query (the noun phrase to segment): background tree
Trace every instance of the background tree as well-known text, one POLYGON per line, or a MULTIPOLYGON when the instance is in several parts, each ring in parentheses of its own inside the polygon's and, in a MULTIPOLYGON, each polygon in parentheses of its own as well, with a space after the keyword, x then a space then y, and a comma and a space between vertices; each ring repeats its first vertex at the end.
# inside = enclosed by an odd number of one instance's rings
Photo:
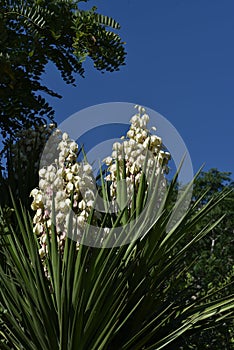
MULTIPOLYGON (((222 288, 220 295, 227 296, 233 294, 233 285, 228 284, 234 281, 234 187, 234 183, 229 172, 222 172, 214 168, 206 172, 202 172, 195 182, 194 185, 193 199, 195 203, 202 193, 206 192, 197 210, 201 211, 211 198, 217 197, 221 191, 226 190, 230 193, 211 211, 197 224, 197 228, 211 224, 224 215, 223 220, 214 228, 209 233, 205 238, 198 242, 196 246, 185 255, 186 266, 196 258, 196 262, 191 270, 190 268, 185 280, 184 285, 189 286, 194 300, 204 296, 211 291, 217 291, 222 288)), ((180 349, 187 349, 189 345, 193 349, 213 349, 217 350, 224 349, 231 349, 234 343, 234 323, 233 316, 227 319, 217 327, 213 327, 210 329, 203 329, 199 331, 199 335, 188 336, 184 339, 185 345, 180 349)), ((214 300, 211 296, 209 300, 214 300)))
POLYGON ((118 34, 114 32, 121 27, 116 21, 109 17, 98 14, 95 7, 88 11, 81 10, 78 6, 80 2, 87 2, 87 0, 45 0, 9 1, 1 0, 0 26, 0 128, 4 137, 8 134, 14 135, 15 131, 24 126, 28 127, 43 122, 47 118, 53 121, 54 111, 42 96, 43 92, 55 97, 62 97, 42 84, 41 78, 48 62, 54 62, 64 81, 68 84, 75 84, 75 73, 84 76, 83 63, 87 57, 91 58, 95 68, 101 71, 111 71, 118 70, 120 66, 124 64, 125 54, 123 43, 118 34))
POLYGON ((62 78, 66 83, 75 85, 75 78, 77 74, 83 77, 84 73, 83 63, 88 56, 92 60, 95 68, 103 72, 118 70, 120 66, 124 64, 125 54, 123 42, 115 31, 120 28, 119 24, 112 18, 98 14, 95 7, 87 11, 81 10, 78 5, 86 0, 75 1, 71 0, 48 0, 6 1, 0 0, 1 9, 0 16, 0 127, 1 133, 5 139, 3 149, 0 154, 0 176, 1 203, 10 205, 8 185, 15 195, 27 206, 30 192, 38 180, 38 170, 40 155, 46 141, 43 125, 49 120, 54 121, 54 111, 44 97, 45 93, 55 97, 62 97, 42 84, 41 78, 46 66, 50 62, 54 63, 60 73, 62 78), (5 169, 1 165, 4 155, 7 159, 5 169))

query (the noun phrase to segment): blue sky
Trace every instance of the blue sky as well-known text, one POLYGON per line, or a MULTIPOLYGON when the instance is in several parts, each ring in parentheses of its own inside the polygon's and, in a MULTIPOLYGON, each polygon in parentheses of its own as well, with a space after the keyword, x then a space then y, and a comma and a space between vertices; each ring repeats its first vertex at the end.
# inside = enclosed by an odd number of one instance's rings
POLYGON ((49 99, 56 112, 56 121, 59 123, 72 114, 84 108, 100 103, 120 101, 140 104, 157 111, 170 121, 181 135, 190 153, 195 171, 205 162, 205 170, 215 167, 222 171, 231 171, 234 175, 234 136, 234 0, 147 0, 143 2, 138 0, 96 0, 87 2, 86 7, 97 6, 99 12, 115 18, 121 25, 120 35, 126 43, 127 58, 126 65, 119 72, 102 74, 94 70, 90 61, 85 64, 86 71, 84 80, 78 76, 76 88, 65 85, 58 73, 50 66, 44 78, 47 85, 63 95, 63 100, 49 99))

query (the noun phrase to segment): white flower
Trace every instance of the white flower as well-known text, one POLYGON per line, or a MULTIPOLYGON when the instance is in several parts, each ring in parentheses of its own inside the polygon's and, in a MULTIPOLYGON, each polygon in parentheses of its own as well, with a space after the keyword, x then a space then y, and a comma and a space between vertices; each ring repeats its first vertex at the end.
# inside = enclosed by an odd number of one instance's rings
POLYGON ((47 239, 47 238, 46 234, 42 234, 41 239, 40 237, 40 241, 44 244, 46 243, 47 239))
POLYGON ((75 180, 74 185, 76 190, 79 190, 82 179, 80 176, 75 176, 74 178, 75 180))
POLYGON ((71 171, 73 174, 77 174, 79 170, 79 166, 77 163, 75 164, 71 167, 71 171))
POLYGON ((73 153, 70 153, 66 159, 68 162, 72 162, 76 160, 77 156, 76 154, 72 152, 73 153))
POLYGON ((59 157, 67 157, 69 153, 69 150, 65 148, 63 148, 59 154, 59 157))
POLYGON ((67 192, 70 193, 72 192, 74 187, 73 183, 69 182, 66 187, 67 192))
POLYGON ((39 192, 38 192, 34 199, 34 202, 38 204, 42 203, 43 197, 41 193, 39 192))
POLYGON ((135 124, 135 123, 139 122, 139 116, 138 115, 134 115, 130 120, 131 124, 135 124))
POLYGON ((139 152, 139 149, 138 151, 136 150, 134 151, 132 151, 131 154, 132 157, 135 158, 138 156, 139 152))
POLYGON ((65 202, 64 200, 64 202, 60 202, 59 205, 59 209, 62 211, 60 212, 65 212, 67 208, 67 206, 65 202))
POLYGON ((36 215, 36 216, 40 217, 42 214, 42 210, 40 207, 38 210, 37 208, 36 215))
POLYGON ((56 177, 56 174, 52 172, 50 172, 49 175, 49 179, 50 183, 53 183, 56 177))
POLYGON ((135 141, 132 139, 130 139, 128 143, 130 147, 134 148, 137 144, 136 141, 135 141))
POLYGON ((90 164, 85 164, 83 167, 84 172, 88 173, 89 175, 92 171, 92 168, 90 164))
POLYGON ((142 143, 143 139, 142 133, 138 133, 135 137, 135 140, 140 143, 141 141, 142 143))
POLYGON ((65 201, 65 203, 68 207, 69 206, 71 205, 71 201, 68 197, 65 201))
POLYGON ((33 231, 36 235, 40 235, 43 231, 43 225, 40 223, 36 223, 36 224, 33 229, 33 231))
POLYGON ((60 223, 64 220, 64 214, 62 212, 58 212, 58 214, 56 216, 57 222, 60 223))
POLYGON ((48 172, 47 171, 44 177, 47 183, 48 182, 50 181, 50 173, 48 172))
POLYGON ((45 249, 43 247, 39 249, 39 254, 42 259, 45 255, 45 249))
POLYGON ((125 158, 126 160, 130 158, 128 157, 130 157, 132 152, 132 148, 130 147, 126 147, 125 150, 125 158))
POLYGON ((61 135, 62 131, 58 129, 56 129, 52 135, 52 137, 55 136, 61 135))
POLYGON ((55 196, 56 201, 59 201, 64 199, 65 198, 65 194, 64 191, 61 190, 57 192, 55 196))
POLYGON ((132 138, 134 137, 134 131, 133 130, 129 130, 127 133, 127 137, 132 138))
POLYGON ((140 114, 145 113, 145 108, 139 105, 135 105, 134 109, 135 108, 136 108, 140 114))
POLYGON ((61 176, 59 177, 63 176, 64 170, 65 169, 61 168, 57 170, 57 176, 61 176))
POLYGON ((143 143, 143 146, 146 150, 149 146, 150 142, 150 137, 147 137, 143 143))
POLYGON ((85 224, 85 218, 82 214, 78 216, 77 219, 78 224, 82 226, 85 224))
POLYGON ((143 114, 142 119, 142 120, 145 124, 145 125, 149 122, 149 118, 150 119, 148 114, 143 114))
POLYGON ((39 190, 35 188, 36 189, 33 189, 30 193, 30 198, 31 196, 35 197, 39 192, 39 190))
POLYGON ((78 205, 79 209, 83 211, 84 210, 86 209, 86 204, 84 200, 81 200, 78 205))
POLYGON ((156 136, 157 135, 151 135, 150 140, 151 144, 154 145, 160 146, 162 142, 162 139, 161 138, 156 136))
POLYGON ((117 158, 117 154, 118 155, 116 151, 113 151, 112 154, 112 158, 115 159, 117 158))
POLYGON ((147 138, 148 134, 146 130, 143 130, 142 132, 142 136, 144 139, 147 138))
POLYGON ((74 177, 72 173, 70 172, 69 171, 66 175, 66 180, 68 181, 72 181, 74 177))
POLYGON ((69 138, 68 134, 67 133, 63 133, 62 138, 63 141, 67 141, 69 138))
POLYGON ((94 203, 94 201, 93 200, 89 200, 88 202, 87 200, 87 207, 93 207, 94 203))
POLYGON ((116 163, 112 164, 110 167, 110 171, 114 173, 115 171, 116 173, 117 166, 116 168, 116 163))
POLYGON ((110 228, 106 227, 104 229, 105 234, 109 234, 111 230, 110 228))
POLYGON ((105 179, 107 181, 111 181, 111 175, 110 174, 106 176, 105 179))
POLYGON ((71 142, 70 146, 70 150, 74 152, 77 152, 78 151, 78 147, 77 143, 73 141, 74 142, 71 142))
POLYGON ((135 163, 130 167, 130 172, 133 174, 135 174, 136 170, 137 172, 137 167, 135 163))
POLYGON ((89 188, 85 193, 85 195, 84 196, 86 201, 91 200, 95 199, 94 198, 94 194, 89 188))
POLYGON ((53 165, 49 165, 47 169, 48 172, 56 173, 56 169, 53 165))
POLYGON ((42 199, 43 201, 43 197, 41 193, 41 192, 38 191, 34 196, 34 200, 31 205, 31 208, 34 210, 36 210, 40 208, 43 208, 43 204, 42 199))
POLYGON ((57 177, 54 182, 54 187, 58 188, 57 189, 62 187, 63 185, 63 180, 62 179, 57 177))
POLYGON ((122 146, 119 142, 115 142, 112 147, 112 148, 114 151, 118 151, 119 149, 119 152, 122 148, 122 146))
POLYGON ((105 164, 109 166, 112 162, 113 161, 112 157, 108 157, 106 158, 102 161, 106 163, 105 164))
POLYGON ((136 183, 139 182, 140 178, 141 178, 141 174, 143 173, 140 172, 139 171, 135 177, 135 181, 136 183))

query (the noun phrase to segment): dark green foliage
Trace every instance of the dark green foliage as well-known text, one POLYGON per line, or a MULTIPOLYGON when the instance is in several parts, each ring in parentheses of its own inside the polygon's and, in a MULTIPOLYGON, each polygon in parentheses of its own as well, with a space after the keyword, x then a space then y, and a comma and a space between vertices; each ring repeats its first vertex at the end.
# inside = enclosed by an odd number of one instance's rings
POLYGON ((217 227, 213 229, 203 242, 199 246, 195 252, 201 257, 194 271, 196 278, 201 280, 200 286, 207 289, 210 282, 214 286, 218 286, 221 280, 225 279, 226 275, 231 272, 234 264, 234 187, 234 183, 231 178, 229 173, 221 172, 216 169, 211 169, 208 173, 203 172, 195 183, 194 190, 194 199, 197 199, 203 190, 208 192, 203 199, 201 206, 206 204, 209 199, 216 196, 223 190, 229 191, 228 196, 211 212, 203 220, 200 225, 211 223, 222 215, 226 215, 222 221, 217 227))
MULTIPOLYGON (((217 226, 212 229, 208 235, 189 251, 185 258, 187 263, 196 259, 196 262, 188 274, 185 283, 190 289, 194 297, 198 298, 213 290, 217 290, 223 287, 222 294, 228 296, 233 294, 234 289, 233 285, 229 286, 229 283, 234 281, 234 183, 231 178, 231 173, 227 172, 221 172, 216 169, 212 169, 207 172, 202 172, 194 184, 194 201, 196 201, 205 190, 206 193, 201 202, 198 209, 201 210, 212 197, 218 197, 220 192, 224 190, 230 193, 207 215, 197 224, 198 228, 216 221, 218 217, 225 215, 223 219, 217 226)), ((234 321, 232 316, 217 327, 210 329, 200 331, 197 336, 186 337, 186 345, 182 348, 186 350, 189 343, 191 348, 200 350, 207 349, 214 350, 225 349, 227 350, 232 348, 234 343, 234 321)))
MULTIPOLYGON (((178 340, 189 332, 199 331, 220 324, 220 312, 225 319, 233 315, 234 303, 234 296, 222 298, 217 292, 216 301, 210 301, 212 297, 211 293, 194 301, 188 285, 178 289, 184 279, 185 271, 183 264, 185 254, 189 248, 194 246, 219 223, 219 219, 213 226, 197 226, 197 221, 205 218, 224 197, 222 193, 217 196, 216 200, 212 199, 198 211, 199 203, 188 210, 180 224, 169 232, 165 229, 170 218, 170 211, 165 207, 160 216, 153 218, 154 224, 143 238, 119 247, 107 249, 93 248, 82 245, 76 251, 76 243, 67 238, 63 256, 58 252, 56 230, 52 229, 52 235, 47 237, 48 255, 45 264, 50 276, 49 281, 44 272, 44 268, 38 252, 39 245, 36 237, 32 231, 32 223, 28 214, 23 210, 14 206, 17 225, 14 229, 4 218, 4 213, 0 212, 0 221, 9 233, 1 236, 2 241, 1 252, 6 260, 6 266, 0 266, 1 277, 0 302, 2 310, 6 310, 2 316, 4 322, 0 326, 0 338, 4 343, 4 349, 12 349, 42 350, 47 349, 88 350, 142 350, 179 349, 178 340), (188 245, 180 251, 174 249, 186 236, 188 245)), ((158 188, 150 192, 152 197, 142 222, 132 229, 132 233, 137 236, 150 218, 147 211, 151 209, 158 188)), ((142 191, 142 201, 148 195, 142 191)), ((124 227, 121 233, 124 237, 126 233, 124 227)))
POLYGON ((39 178, 40 158, 45 145, 48 139, 51 135, 55 127, 55 123, 48 126, 45 125, 40 127, 35 126, 35 127, 28 129, 24 129, 16 133, 14 138, 11 137, 4 141, 3 157, 4 155, 6 166, 2 170, 0 174, 0 190, 1 194, 0 199, 0 205, 9 207, 12 203, 10 195, 9 187, 16 201, 20 201, 29 210, 31 205, 31 200, 29 196, 32 189, 38 186, 39 178))
POLYGON ((89 11, 81 11, 78 6, 80 1, 48 0, 7 1, 1 0, 0 5, 1 9, 0 16, 0 126, 3 135, 12 134, 19 128, 44 123, 43 118, 53 119, 54 112, 45 99, 41 96, 42 92, 55 97, 62 97, 42 84, 41 76, 45 69, 48 62, 53 62, 66 83, 74 85, 76 73, 84 77, 83 63, 87 56, 93 60, 95 68, 102 71, 111 71, 118 70, 120 66, 124 64, 125 54, 123 43, 120 38, 113 30, 119 29, 119 24, 109 17, 97 14, 95 8, 89 11))

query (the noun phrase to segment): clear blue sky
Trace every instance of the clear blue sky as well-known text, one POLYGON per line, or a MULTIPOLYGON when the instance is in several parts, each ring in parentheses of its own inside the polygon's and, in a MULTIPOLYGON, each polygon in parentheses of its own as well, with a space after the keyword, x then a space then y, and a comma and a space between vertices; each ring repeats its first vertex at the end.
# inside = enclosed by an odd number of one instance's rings
POLYGON ((99 12, 115 18, 121 25, 120 34, 126 43, 127 57, 126 65, 119 72, 102 74, 94 70, 90 62, 86 62, 86 79, 78 78, 76 88, 70 87, 63 83, 58 74, 50 67, 44 79, 47 84, 63 95, 63 100, 49 99, 56 112, 56 120, 59 124, 63 119, 83 108, 105 102, 123 101, 137 103, 158 111, 172 123, 180 133, 186 144, 190 153, 195 171, 205 162, 205 170, 215 167, 222 171, 231 171, 234 175, 234 20, 234 0, 148 0, 144 1, 134 0, 96 0, 87 2, 86 7, 97 6, 99 12))

